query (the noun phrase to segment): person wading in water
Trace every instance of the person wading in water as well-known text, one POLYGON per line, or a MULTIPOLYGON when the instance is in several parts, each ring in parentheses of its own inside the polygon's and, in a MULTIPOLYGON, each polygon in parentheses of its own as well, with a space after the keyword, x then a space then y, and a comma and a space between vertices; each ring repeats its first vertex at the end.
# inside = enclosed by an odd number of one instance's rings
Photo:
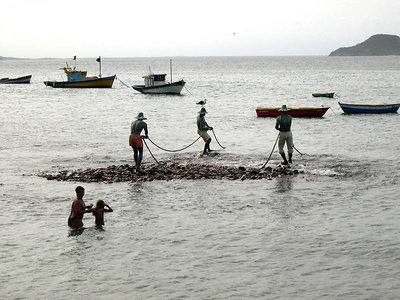
POLYGON ((284 148, 285 143, 286 143, 288 154, 289 159, 289 163, 292 163, 293 145, 293 139, 291 129, 292 117, 287 113, 289 110, 286 105, 282 105, 282 109, 278 109, 283 113, 277 117, 276 122, 275 129, 280 131, 279 136, 278 146, 279 152, 283 160, 282 165, 289 165, 285 155, 284 148))
POLYGON ((113 209, 107 204, 102 200, 98 200, 96 204, 96 206, 93 210, 93 214, 95 217, 95 224, 98 225, 104 225, 104 213, 107 212, 113 212, 113 209))
POLYGON ((209 130, 213 130, 213 128, 209 126, 205 120, 205 114, 207 114, 206 108, 202 107, 197 118, 197 128, 198 128, 197 132, 203 139, 205 143, 203 154, 207 154, 207 150, 209 152, 214 151, 210 149, 211 138, 207 132, 209 130))
POLYGON ((136 171, 140 173, 140 166, 142 161, 143 155, 143 143, 142 138, 140 135, 141 131, 144 130, 145 134, 144 138, 148 138, 148 134, 147 123, 143 121, 147 119, 141 111, 137 116, 136 118, 137 120, 132 122, 131 125, 131 133, 129 137, 129 144, 132 148, 134 152, 134 158, 136 166, 136 171))
POLYGON ((93 204, 88 205, 87 207, 83 199, 84 193, 85 195, 85 190, 82 186, 78 186, 75 190, 76 194, 76 198, 73 202, 71 208, 70 214, 68 220, 68 225, 71 227, 83 227, 84 224, 83 224, 82 220, 85 213, 92 212, 93 210, 92 208, 93 204))

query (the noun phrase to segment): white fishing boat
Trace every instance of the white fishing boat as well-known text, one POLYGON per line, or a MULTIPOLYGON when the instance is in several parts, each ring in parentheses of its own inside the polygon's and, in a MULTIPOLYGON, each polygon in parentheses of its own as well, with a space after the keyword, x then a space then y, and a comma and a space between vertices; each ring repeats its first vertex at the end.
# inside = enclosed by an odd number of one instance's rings
POLYGON ((150 75, 143 76, 144 80, 144 85, 133 85, 132 88, 139 92, 146 94, 172 94, 179 95, 186 83, 184 80, 177 81, 172 83, 172 61, 170 61, 170 66, 171 74, 170 76, 171 82, 166 81, 166 74, 153 74, 150 70, 150 75))
POLYGON ((1 78, 0 80, 0 84, 29 84, 31 79, 32 75, 28 75, 26 76, 15 78, 1 78))

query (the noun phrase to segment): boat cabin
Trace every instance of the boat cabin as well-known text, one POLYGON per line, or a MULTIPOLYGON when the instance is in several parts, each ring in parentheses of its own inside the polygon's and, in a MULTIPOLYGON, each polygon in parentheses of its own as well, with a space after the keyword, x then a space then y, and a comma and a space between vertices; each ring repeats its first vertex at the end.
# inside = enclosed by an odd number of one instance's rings
POLYGON ((146 87, 150 87, 164 85, 166 84, 166 74, 152 74, 144 76, 143 75, 145 86, 146 87))
POLYGON ((65 67, 61 69, 63 69, 67 76, 67 80, 70 81, 77 81, 86 80, 87 78, 87 71, 76 71, 75 69, 73 70, 69 67, 65 67))

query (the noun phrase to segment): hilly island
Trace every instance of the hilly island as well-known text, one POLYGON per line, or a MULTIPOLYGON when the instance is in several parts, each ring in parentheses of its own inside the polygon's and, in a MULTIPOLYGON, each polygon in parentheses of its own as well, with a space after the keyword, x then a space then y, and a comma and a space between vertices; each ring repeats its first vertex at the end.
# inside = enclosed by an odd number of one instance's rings
POLYGON ((363 42, 354 46, 348 47, 342 47, 330 53, 329 56, 387 56, 400 55, 400 37, 396 35, 381 34, 377 34, 372 36, 363 42))

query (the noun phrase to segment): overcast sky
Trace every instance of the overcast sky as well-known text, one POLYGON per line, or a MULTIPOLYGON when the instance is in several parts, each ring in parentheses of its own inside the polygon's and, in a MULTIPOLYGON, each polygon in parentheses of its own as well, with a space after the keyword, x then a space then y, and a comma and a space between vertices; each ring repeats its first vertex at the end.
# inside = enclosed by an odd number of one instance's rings
POLYGON ((20 0, 18 1, 1 1, 0 36, 0 56, 36 58, 49 57, 96 57, 100 55, 105 57, 188 56, 224 56, 327 55, 332 51, 343 46, 351 46, 363 41, 372 35, 382 33, 400 35, 400 0, 206 0, 125 0, 111 0, 107 1, 77 0, 62 1, 46 0, 20 0))

